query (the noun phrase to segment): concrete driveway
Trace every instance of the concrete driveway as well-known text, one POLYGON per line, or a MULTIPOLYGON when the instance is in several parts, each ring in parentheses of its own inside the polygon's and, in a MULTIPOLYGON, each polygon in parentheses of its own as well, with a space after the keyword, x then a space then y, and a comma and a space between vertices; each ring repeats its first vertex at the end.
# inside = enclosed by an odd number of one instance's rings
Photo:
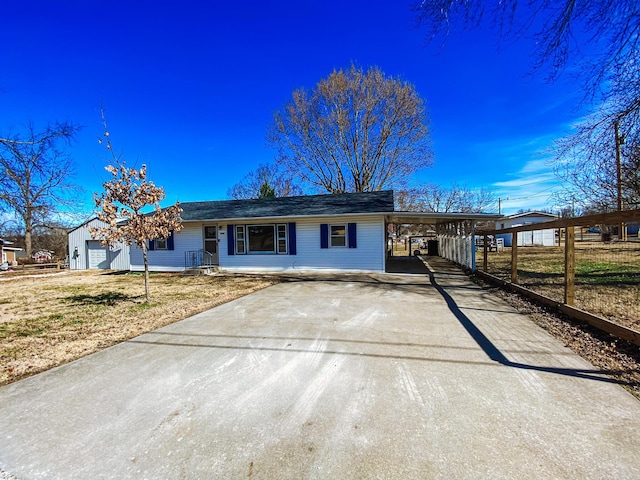
POLYGON ((280 479, 429 478, 617 478, 640 478, 640 402, 521 315, 468 281, 462 274, 439 266, 436 275, 315 276, 293 279, 45 373, 0 388, 0 468, 22 480, 46 478, 73 479, 121 478, 150 479, 276 478, 280 479))

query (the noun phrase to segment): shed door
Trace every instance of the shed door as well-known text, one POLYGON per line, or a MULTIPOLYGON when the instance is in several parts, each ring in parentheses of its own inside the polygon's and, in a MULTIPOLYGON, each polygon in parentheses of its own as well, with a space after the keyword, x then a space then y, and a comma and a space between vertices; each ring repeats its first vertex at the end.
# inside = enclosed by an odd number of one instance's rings
POLYGON ((100 241, 91 240, 87 242, 87 260, 89 269, 109 269, 110 267, 108 253, 108 246, 102 246, 100 241))

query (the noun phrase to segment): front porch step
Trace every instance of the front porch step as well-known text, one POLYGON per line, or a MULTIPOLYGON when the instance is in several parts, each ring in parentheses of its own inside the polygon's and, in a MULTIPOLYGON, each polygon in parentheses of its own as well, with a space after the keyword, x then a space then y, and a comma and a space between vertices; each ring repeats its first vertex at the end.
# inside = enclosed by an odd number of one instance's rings
POLYGON ((185 276, 193 276, 208 275, 212 275, 218 272, 219 268, 218 266, 203 266, 199 267, 187 268, 181 273, 185 276))

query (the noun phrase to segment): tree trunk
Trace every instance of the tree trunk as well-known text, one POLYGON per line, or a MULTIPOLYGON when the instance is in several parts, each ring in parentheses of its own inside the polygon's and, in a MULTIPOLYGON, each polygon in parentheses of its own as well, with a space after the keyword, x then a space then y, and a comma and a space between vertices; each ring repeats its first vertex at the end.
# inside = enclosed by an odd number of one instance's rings
POLYGON ((149 274, 147 254, 147 250, 146 246, 143 246, 142 249, 143 252, 144 270, 145 293, 146 303, 150 303, 149 282, 149 274))
POLYGON ((29 215, 24 218, 25 224, 25 249, 27 258, 30 259, 32 254, 32 225, 31 216, 29 215))

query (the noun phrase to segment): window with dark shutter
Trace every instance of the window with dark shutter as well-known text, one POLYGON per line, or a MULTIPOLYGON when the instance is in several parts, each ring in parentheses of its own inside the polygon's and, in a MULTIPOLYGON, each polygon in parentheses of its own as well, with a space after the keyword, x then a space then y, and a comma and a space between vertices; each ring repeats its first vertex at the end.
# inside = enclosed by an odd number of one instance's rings
POLYGON ((320 224, 320 246, 323 250, 324 249, 328 248, 329 242, 329 228, 328 224, 320 224))
POLYGON ((227 252, 229 256, 233 256, 235 253, 235 244, 234 225, 227 225, 227 244, 228 250, 227 252))
POLYGON ((356 223, 348 223, 348 247, 351 248, 357 248, 357 230, 356 223))
POLYGON ((288 225, 289 247, 289 254, 292 255, 296 255, 297 253, 296 238, 296 223, 291 221, 288 225))

